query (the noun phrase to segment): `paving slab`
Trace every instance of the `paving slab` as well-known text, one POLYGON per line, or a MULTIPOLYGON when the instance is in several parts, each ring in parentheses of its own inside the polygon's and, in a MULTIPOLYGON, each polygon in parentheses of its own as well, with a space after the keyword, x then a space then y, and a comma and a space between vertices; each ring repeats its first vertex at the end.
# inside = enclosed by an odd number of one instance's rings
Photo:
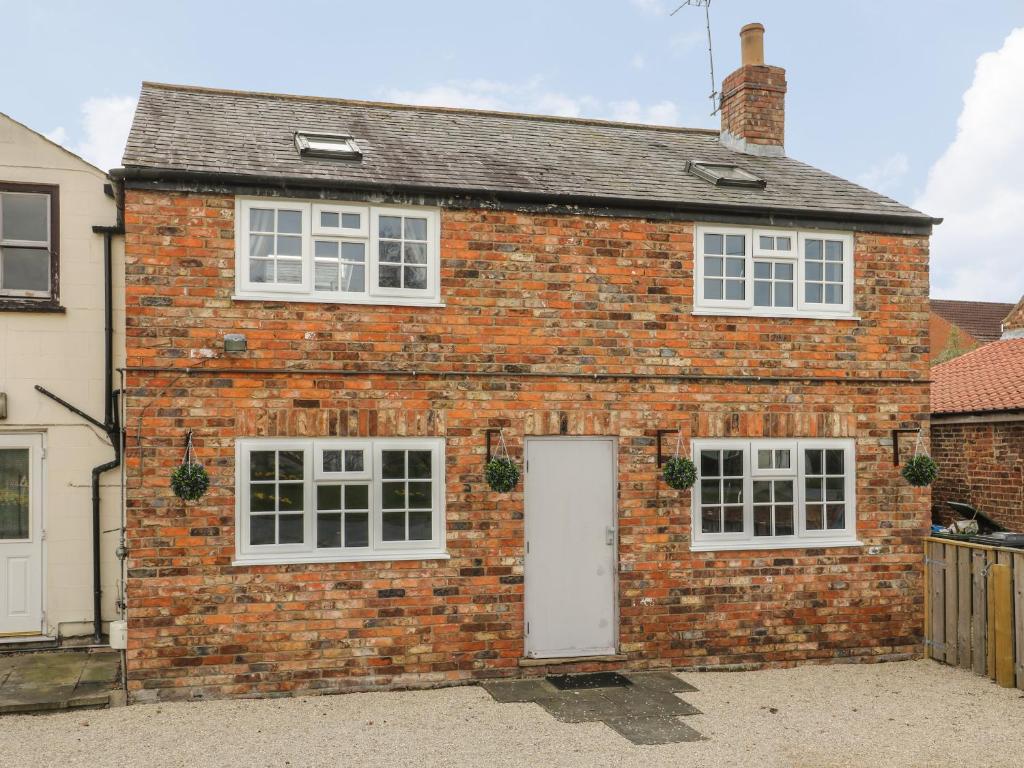
POLYGON ((689 692, 697 692, 697 688, 681 679, 675 674, 666 670, 649 672, 628 673, 624 676, 635 685, 645 689, 666 691, 674 693, 689 692))
POLYGON ((606 720, 607 725, 633 743, 639 745, 658 745, 675 743, 703 741, 705 737, 678 719, 661 717, 622 717, 606 720))
POLYGON ((103 707, 108 705, 111 690, 115 688, 119 677, 120 654, 115 651, 81 650, 40 651, 28 653, 9 653, 0 655, 0 714, 36 712, 82 707, 103 707))

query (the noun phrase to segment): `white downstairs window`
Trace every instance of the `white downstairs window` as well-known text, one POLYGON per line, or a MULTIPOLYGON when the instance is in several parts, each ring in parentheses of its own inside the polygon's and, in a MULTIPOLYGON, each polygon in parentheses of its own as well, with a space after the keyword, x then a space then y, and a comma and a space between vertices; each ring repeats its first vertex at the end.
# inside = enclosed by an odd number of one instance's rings
POLYGON ((693 453, 699 476, 693 490, 693 551, 701 551, 839 546, 856 545, 854 442, 846 439, 800 440, 755 439, 693 440, 693 453))
POLYGON ((236 298, 373 304, 436 305, 440 303, 439 211, 429 208, 399 208, 328 202, 318 203, 257 198, 240 198, 237 203, 236 298))
POLYGON ((707 225, 696 228, 694 314, 707 314, 831 318, 853 318, 853 238, 851 234, 769 229, 752 229, 707 225))
POLYGON ((444 528, 444 443, 442 438, 326 439, 241 439, 236 444, 236 563, 323 562, 445 558, 444 528))

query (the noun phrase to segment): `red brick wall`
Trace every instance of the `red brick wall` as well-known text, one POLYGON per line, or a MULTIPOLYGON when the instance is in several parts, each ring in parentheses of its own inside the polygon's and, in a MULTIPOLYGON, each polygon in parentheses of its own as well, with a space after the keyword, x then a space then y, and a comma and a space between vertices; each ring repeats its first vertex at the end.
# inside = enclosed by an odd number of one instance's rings
POLYGON ((463 210, 442 213, 442 309, 233 301, 233 199, 127 191, 128 365, 170 367, 174 372, 131 372, 128 377, 129 681, 135 698, 244 694, 434 683, 518 673, 523 640, 522 571, 522 493, 494 494, 482 482, 485 428, 503 426, 517 457, 525 434, 611 435, 618 437, 620 540, 620 645, 630 667, 789 663, 840 658, 891 658, 920 652, 922 535, 928 521, 929 493, 907 487, 890 461, 889 429, 927 420, 927 385, 881 383, 877 377, 927 378, 927 240, 920 237, 857 235, 858 322, 692 317, 692 223, 463 210), (452 560, 234 567, 234 438, 265 435, 446 436, 447 544, 452 560), (668 490, 655 465, 655 431, 678 427, 690 436, 854 436, 857 442, 858 534, 865 548, 690 554, 689 493, 668 490), (210 471, 214 488, 201 502, 187 505, 173 498, 166 484, 187 429, 194 429, 197 453, 210 471), (556 374, 586 372, 858 376, 860 383, 571 379, 556 374), (304 366, 320 368, 402 367, 419 371, 417 377, 239 373, 238 367, 304 366), (231 359, 207 358, 233 330, 247 333, 250 352, 231 359), (438 376, 468 368, 497 371, 492 377, 438 376), (523 369, 552 373, 551 377, 517 377, 523 369))
POLYGON ((1024 421, 951 424, 937 419, 932 426, 932 454, 939 466, 940 474, 932 489, 933 513, 945 523, 950 517, 946 501, 965 502, 980 510, 1010 530, 1024 531, 1024 421))

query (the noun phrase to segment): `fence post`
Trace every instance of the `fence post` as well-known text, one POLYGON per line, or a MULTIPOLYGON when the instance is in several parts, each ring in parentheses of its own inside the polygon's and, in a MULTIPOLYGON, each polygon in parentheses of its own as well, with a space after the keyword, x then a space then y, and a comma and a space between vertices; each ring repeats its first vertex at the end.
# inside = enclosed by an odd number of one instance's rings
POLYGON ((994 608, 991 623, 993 637, 994 657, 993 664, 995 681, 1002 687, 1014 687, 1012 576, 1010 568, 1007 564, 992 564, 989 571, 990 600, 994 608))

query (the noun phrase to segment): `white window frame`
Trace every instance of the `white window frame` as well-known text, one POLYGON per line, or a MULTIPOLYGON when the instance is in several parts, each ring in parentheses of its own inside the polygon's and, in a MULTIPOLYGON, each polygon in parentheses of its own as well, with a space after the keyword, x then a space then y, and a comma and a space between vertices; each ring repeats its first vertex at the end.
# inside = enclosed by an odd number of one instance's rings
POLYGON ((46 219, 45 224, 46 240, 3 239, 3 221, 2 202, 0 202, 0 248, 20 248, 37 250, 41 252, 46 263, 47 287, 45 291, 17 289, 8 289, 3 286, 0 277, 0 299, 9 298, 29 298, 42 299, 51 298, 53 294, 53 280, 52 255, 53 245, 51 241, 52 234, 53 194, 42 192, 27 192, 5 189, 0 191, 0 196, 41 197, 46 198, 46 219))
POLYGON ((854 236, 848 232, 759 228, 748 228, 703 224, 695 227, 694 244, 694 286, 692 315, 704 315, 857 320, 854 310, 854 236), (745 297, 743 301, 704 298, 704 234, 744 234, 747 242, 747 260, 745 297), (805 269, 804 248, 806 239, 839 240, 843 242, 843 295, 844 301, 841 305, 810 303, 805 301, 805 269), (794 307, 767 307, 754 305, 754 261, 789 262, 794 263, 794 307), (787 252, 760 248, 760 235, 775 236, 791 237, 792 250, 787 252))
MULTIPOLYGON (((853 306, 854 268, 854 244, 852 235, 846 233, 822 231, 808 231, 799 233, 798 289, 797 306, 801 311, 844 316, 851 315, 853 306), (838 241, 843 242, 843 302, 839 304, 829 304, 806 301, 806 272, 805 245, 807 240, 838 241)), ((823 259, 823 264, 829 263, 823 259)))
POLYGON ((851 439, 731 439, 696 439, 691 442, 691 455, 697 468, 697 479, 691 492, 691 551, 764 550, 860 546, 856 533, 856 464, 855 441, 851 439), (744 453, 744 483, 743 487, 744 529, 742 533, 703 533, 701 529, 701 450, 743 449, 744 453), (845 528, 807 531, 804 495, 804 449, 842 449, 844 453, 845 528), (754 536, 753 517, 753 479, 787 479, 794 479, 794 536, 754 536), (756 470, 756 453, 758 448, 789 448, 796 453, 792 458, 795 466, 788 470, 756 470))
POLYGON ((287 301, 321 303, 419 306, 444 307, 440 294, 440 212, 438 208, 424 207, 375 206, 353 202, 330 202, 264 197, 237 197, 235 215, 236 260, 234 300, 287 301), (268 208, 303 211, 302 246, 303 280, 301 284, 291 285, 256 283, 249 280, 249 211, 253 208, 268 208), (427 219, 427 284, 425 289, 381 288, 377 286, 378 250, 377 225, 381 215, 409 216, 427 219), (363 291, 319 291, 315 289, 315 256, 313 243, 315 239, 365 243, 365 287, 363 291), (324 211, 362 214, 360 229, 320 227, 319 214, 324 211))
POLYGON ((389 438, 373 439, 325 438, 239 438, 235 445, 236 470, 235 565, 349 562, 448 559, 445 540, 445 442, 443 438, 389 438), (249 486, 250 452, 255 451, 300 450, 304 451, 303 493, 304 539, 302 544, 251 545, 249 541, 249 486), (432 538, 428 541, 383 542, 380 535, 381 521, 381 478, 379 474, 381 451, 388 450, 430 450, 432 454, 432 538), (316 490, 319 485, 352 484, 369 485, 369 516, 368 547, 318 548, 316 544, 317 513, 316 506, 316 490), (366 450, 366 465, 373 468, 362 472, 326 473, 320 470, 323 450, 357 448, 366 450))

